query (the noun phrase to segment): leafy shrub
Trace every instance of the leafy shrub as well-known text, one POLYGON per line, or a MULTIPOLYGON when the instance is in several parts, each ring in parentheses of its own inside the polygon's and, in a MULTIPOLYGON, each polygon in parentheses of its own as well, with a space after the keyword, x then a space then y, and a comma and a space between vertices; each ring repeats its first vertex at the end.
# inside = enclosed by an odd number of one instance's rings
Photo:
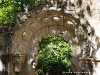
POLYGON ((48 36, 48 38, 44 39, 43 38, 41 42, 40 43, 40 49, 38 57, 38 64, 36 68, 36 75, 45 75, 47 73, 51 73, 49 74, 56 75, 54 74, 59 75, 64 75, 63 72, 66 72, 70 70, 71 69, 70 54, 70 49, 71 51, 69 43, 66 43, 62 38, 55 36, 54 37, 48 36))

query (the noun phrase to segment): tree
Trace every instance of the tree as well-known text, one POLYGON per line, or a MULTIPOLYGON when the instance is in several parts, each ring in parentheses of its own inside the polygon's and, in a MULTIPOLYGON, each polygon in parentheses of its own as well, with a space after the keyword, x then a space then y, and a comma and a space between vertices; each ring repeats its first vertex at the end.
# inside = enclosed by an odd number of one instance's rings
POLYGON ((16 16, 16 14, 23 12, 24 12, 26 7, 30 7, 34 5, 35 4, 41 0, 1 0, 0 3, 0 23, 10 23, 14 22, 14 16, 16 16))
POLYGON ((37 75, 45 75, 47 73, 51 73, 53 75, 57 74, 58 75, 65 75, 61 72, 66 72, 70 70, 71 69, 70 54, 70 47, 69 43, 66 43, 62 38, 55 36, 54 37, 48 36, 48 38, 44 39, 40 42, 40 49, 38 59, 38 66, 36 67, 36 71, 37 75))
POLYGON ((12 22, 13 18, 13 11, 12 13, 14 5, 12 1, 10 0, 3 0, 1 1, 0 2, 1 6, 0 4, 0 23, 11 22, 12 22))

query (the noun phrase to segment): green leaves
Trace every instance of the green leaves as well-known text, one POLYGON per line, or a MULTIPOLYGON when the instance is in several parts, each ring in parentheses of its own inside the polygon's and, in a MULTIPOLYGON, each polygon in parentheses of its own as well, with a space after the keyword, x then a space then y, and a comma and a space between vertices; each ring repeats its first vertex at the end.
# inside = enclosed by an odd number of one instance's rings
POLYGON ((12 13, 13 8, 13 4, 11 0, 7 1, 9 0, 4 0, 5 5, 4 3, 3 7, 1 4, 0 9, 0 23, 3 23, 1 22, 6 23, 4 22, 8 23, 6 22, 12 22, 13 20, 13 11, 12 13))
POLYGON ((25 11, 25 7, 28 7, 26 6, 30 7, 39 2, 41 0, 0 0, 0 23, 10 23, 14 22, 14 16, 19 13, 21 13, 25 11))
MULTIPOLYGON (((40 42, 40 49, 39 54, 38 58, 39 56, 38 63, 38 67, 37 65, 36 70, 41 69, 43 72, 43 74, 38 74, 41 75, 45 75, 47 71, 48 73, 48 71, 51 72, 56 72, 60 71, 58 72, 66 71, 70 69, 71 69, 70 54, 70 47, 69 43, 66 43, 62 38, 55 36, 54 37, 48 36, 48 38, 44 39, 40 42)), ((61 75, 61 73, 59 74, 61 75)))

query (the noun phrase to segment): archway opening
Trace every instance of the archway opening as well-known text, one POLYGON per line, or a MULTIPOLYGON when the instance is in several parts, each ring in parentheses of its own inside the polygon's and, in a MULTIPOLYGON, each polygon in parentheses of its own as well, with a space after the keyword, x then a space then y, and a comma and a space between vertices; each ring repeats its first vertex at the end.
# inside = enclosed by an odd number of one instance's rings
POLYGON ((47 38, 43 38, 39 44, 40 49, 38 55, 38 60, 36 68, 36 75, 56 75, 54 74, 59 75, 68 75, 66 74, 72 70, 71 67, 71 60, 70 62, 71 54, 70 56, 71 49, 70 44, 67 42, 62 38, 58 36, 48 36, 47 38))

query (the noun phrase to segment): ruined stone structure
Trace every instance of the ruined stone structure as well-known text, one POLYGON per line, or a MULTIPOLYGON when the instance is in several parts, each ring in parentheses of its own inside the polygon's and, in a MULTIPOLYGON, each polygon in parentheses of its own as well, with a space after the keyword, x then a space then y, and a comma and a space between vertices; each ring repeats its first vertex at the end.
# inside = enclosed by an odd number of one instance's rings
MULTIPOLYGON (((37 4, 30 8, 28 8, 33 10, 26 12, 22 14, 18 14, 16 17, 16 21, 17 23, 15 26, 11 25, 11 27, 6 27, 6 25, 2 31, 5 33, 1 32, 0 37, 0 48, 1 54, 0 52, 1 58, 1 65, 2 63, 5 68, 0 68, 4 70, 1 70, 8 73, 7 75, 36 75, 34 74, 35 70, 35 66, 37 65, 38 52, 39 48, 39 42, 43 39, 41 38, 45 38, 49 35, 53 36, 56 35, 61 37, 65 39, 64 40, 69 42, 71 45, 71 54, 72 58, 71 59, 73 71, 76 72, 77 75, 99 75, 100 73, 100 47, 99 49, 100 41, 100 27, 99 22, 100 24, 99 9, 99 0, 74 0, 42 0, 37 4), (5 36, 5 40, 4 38, 5 36)), ((6 74, 7 73, 3 74, 6 75, 6 74)))

